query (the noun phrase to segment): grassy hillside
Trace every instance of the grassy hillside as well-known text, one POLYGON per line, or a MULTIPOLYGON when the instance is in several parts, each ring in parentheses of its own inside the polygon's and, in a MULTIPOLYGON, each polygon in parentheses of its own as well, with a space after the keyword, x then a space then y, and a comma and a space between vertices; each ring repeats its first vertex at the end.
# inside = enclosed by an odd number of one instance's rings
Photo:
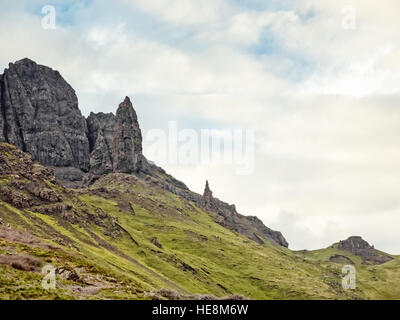
POLYGON ((296 255, 308 260, 318 262, 325 267, 341 267, 344 265, 353 265, 356 270, 356 279, 357 291, 361 293, 361 296, 370 299, 393 299, 397 300, 400 299, 400 256, 392 256, 394 259, 383 264, 371 264, 367 263, 357 256, 349 252, 337 249, 339 245, 335 244, 328 248, 312 251, 301 251, 295 252, 296 255), (337 262, 332 262, 332 257, 336 258, 337 262))
POLYGON ((213 213, 206 212, 192 203, 165 190, 150 178, 140 178, 130 175, 112 174, 102 178, 89 188, 77 190, 66 189, 56 181, 48 170, 31 162, 27 155, 6 144, 0 144, 0 219, 0 299, 138 299, 192 297, 197 294, 224 297, 242 295, 251 299, 400 299, 400 261, 398 257, 382 265, 366 265, 357 257, 333 247, 311 252, 294 252, 271 243, 261 245, 214 222, 213 213), (343 290, 341 286, 341 263, 328 261, 334 255, 346 256, 354 262, 358 273, 356 290, 343 290), (57 290, 43 290, 41 283, 43 276, 40 272, 42 267, 48 263, 57 268, 57 290))

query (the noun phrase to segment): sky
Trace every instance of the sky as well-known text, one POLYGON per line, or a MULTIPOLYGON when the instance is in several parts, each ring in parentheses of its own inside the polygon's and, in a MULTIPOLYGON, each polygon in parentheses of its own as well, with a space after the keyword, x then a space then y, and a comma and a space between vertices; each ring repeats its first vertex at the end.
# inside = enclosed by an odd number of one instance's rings
POLYGON ((315 249, 325 247, 353 235, 359 235, 379 249, 400 255, 400 108, 400 39, 398 35, 400 4, 399 0, 387 0, 383 3, 375 0, 245 0, 96 0, 22 1, 0 0, 0 70, 25 57, 58 70, 76 91, 82 113, 87 116, 91 112, 115 112, 118 105, 127 95, 131 97, 143 132, 145 155, 198 193, 202 193, 207 178, 216 198, 235 204, 239 213, 258 216, 270 228, 281 231, 288 241, 291 249, 315 249), (255 139, 251 155, 252 171, 238 174, 238 163, 207 163, 203 161, 187 163, 158 159, 153 149, 152 132, 168 132, 172 122, 179 130, 188 129, 200 135, 201 129, 253 132, 255 139), (49 28, 49 11, 42 11, 45 6, 53 6, 55 10, 55 28, 49 28))

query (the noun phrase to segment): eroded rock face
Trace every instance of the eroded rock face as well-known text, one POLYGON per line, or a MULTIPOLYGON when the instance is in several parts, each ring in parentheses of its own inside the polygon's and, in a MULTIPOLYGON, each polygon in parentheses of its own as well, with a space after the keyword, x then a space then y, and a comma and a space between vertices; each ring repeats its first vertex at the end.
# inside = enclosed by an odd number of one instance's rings
POLYGON ((3 143, 0 146, 0 175, 10 177, 10 182, 0 185, 0 199, 13 205, 18 208, 26 208, 43 203, 56 203, 62 201, 62 197, 53 190, 48 187, 45 181, 57 184, 57 182, 54 178, 52 170, 40 166, 33 162, 30 155, 21 151, 14 146, 3 143))
POLYGON ((39 65, 28 59, 18 61, 14 64, 10 63, 9 68, 4 70, 4 74, 1 78, 1 112, 0 139, 16 146, 23 151, 29 152, 35 160, 46 166, 63 167, 74 167, 84 171, 89 171, 89 148, 86 121, 78 108, 78 101, 74 90, 61 76, 59 72, 47 67, 39 65))
POLYGON ((89 134, 88 135, 91 153, 90 156, 90 171, 93 175, 97 176, 110 173, 113 171, 113 138, 115 127, 115 116, 111 113, 106 114, 102 113, 91 113, 87 120, 89 134))
POLYGON ((142 168, 144 172, 149 168, 142 154, 142 136, 136 113, 129 98, 128 96, 119 106, 115 117, 112 113, 107 114, 101 113, 91 113, 87 120, 88 130, 88 136, 90 148, 90 170, 85 182, 89 184, 103 175, 113 172, 116 173, 138 173, 142 168))
POLYGON ((345 240, 339 242, 338 247, 339 250, 349 251, 355 255, 361 257, 364 263, 378 264, 382 264, 394 259, 388 255, 377 250, 366 241, 361 238, 363 237, 357 236, 353 236, 345 240))
MULTIPOLYGON (((85 120, 78 107, 78 100, 74 90, 61 76, 58 72, 27 59, 23 59, 9 66, 0 77, 0 142, 7 142, 30 154, 33 160, 53 169, 56 177, 69 187, 77 187, 90 184, 108 173, 119 173, 134 174, 145 178, 154 177, 155 183, 162 184, 163 188, 189 201, 193 202, 208 211, 215 213, 215 220, 222 225, 260 243, 267 239, 287 248, 288 244, 281 233, 267 228, 257 217, 249 217, 239 214, 234 206, 214 198, 207 181, 206 189, 203 196, 190 191, 185 184, 173 177, 144 157, 142 153, 142 136, 136 113, 128 96, 120 105, 116 114, 93 113, 85 120)), ((26 199, 22 193, 13 193, 4 187, 0 194, 20 207, 31 206, 30 199, 26 199)), ((37 190, 36 186, 30 186, 33 197, 55 203, 61 199, 47 190, 37 190)), ((0 173, 9 169, 8 163, 0 163, 0 173)), ((55 179, 49 175, 48 179, 55 179)), ((31 159, 27 160, 31 165, 31 159)))
POLYGON ((78 108, 78 100, 74 90, 61 76, 59 72, 38 64, 28 59, 23 59, 9 66, 0 77, 0 142, 7 142, 32 155, 32 159, 48 167, 54 167, 55 176, 66 185, 70 187, 79 187, 86 176, 88 184, 102 175, 114 172, 135 173, 140 170, 141 163, 146 164, 142 155, 142 137, 138 122, 136 113, 128 96, 120 105, 116 114, 92 113, 86 120, 78 108))
POLYGON ((362 237, 358 236, 352 236, 345 240, 339 242, 338 249, 340 249, 348 251, 355 253, 359 252, 361 250, 367 250, 374 249, 368 242, 362 239, 362 237))
POLYGON ((119 106, 116 115, 113 139, 113 172, 130 173, 138 172, 140 168, 140 162, 142 154, 142 134, 138 122, 136 113, 128 96, 119 106))

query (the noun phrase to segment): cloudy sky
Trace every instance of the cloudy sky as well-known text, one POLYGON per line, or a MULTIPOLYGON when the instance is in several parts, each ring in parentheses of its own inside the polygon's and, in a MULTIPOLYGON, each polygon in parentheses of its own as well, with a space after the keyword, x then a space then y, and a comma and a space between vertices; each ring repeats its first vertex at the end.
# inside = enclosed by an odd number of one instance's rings
MULTIPOLYGON (((323 247, 352 235, 360 235, 380 249, 400 255, 400 103, 400 47, 399 26, 400 4, 398 0, 356 0, 145 0, 27 1, 0 0, 0 68, 25 57, 58 70, 76 90, 82 111, 86 116, 91 112, 113 112, 127 94, 132 98, 145 137, 154 129, 167 130, 169 121, 176 121, 179 129, 234 129, 255 130, 254 170, 248 175, 238 175, 236 165, 161 163, 166 170, 185 182, 193 191, 202 192, 205 180, 209 180, 215 196, 230 203, 235 203, 239 212, 260 217, 267 226, 282 231, 293 249, 313 249, 323 247), (42 8, 50 4, 56 8, 56 29, 44 29, 42 8)), ((151 141, 145 140, 145 154, 149 156, 151 141)))

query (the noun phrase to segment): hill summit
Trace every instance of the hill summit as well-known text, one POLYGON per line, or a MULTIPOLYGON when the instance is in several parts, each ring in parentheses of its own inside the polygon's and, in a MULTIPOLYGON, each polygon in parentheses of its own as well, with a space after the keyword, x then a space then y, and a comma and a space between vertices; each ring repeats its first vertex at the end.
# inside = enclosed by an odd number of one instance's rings
POLYGON ((142 137, 136 113, 128 97, 120 104, 115 115, 111 114, 93 113, 86 119, 78 108, 78 99, 73 88, 62 77, 59 72, 45 66, 39 65, 29 59, 24 59, 10 65, 0 77, 1 98, 0 107, 1 111, 0 122, 0 141, 9 143, 32 155, 33 159, 46 166, 54 167, 56 177, 70 186, 78 186, 83 182, 90 182, 102 175, 112 172, 134 173, 139 171, 142 167, 141 163, 145 160, 142 154, 142 137))

